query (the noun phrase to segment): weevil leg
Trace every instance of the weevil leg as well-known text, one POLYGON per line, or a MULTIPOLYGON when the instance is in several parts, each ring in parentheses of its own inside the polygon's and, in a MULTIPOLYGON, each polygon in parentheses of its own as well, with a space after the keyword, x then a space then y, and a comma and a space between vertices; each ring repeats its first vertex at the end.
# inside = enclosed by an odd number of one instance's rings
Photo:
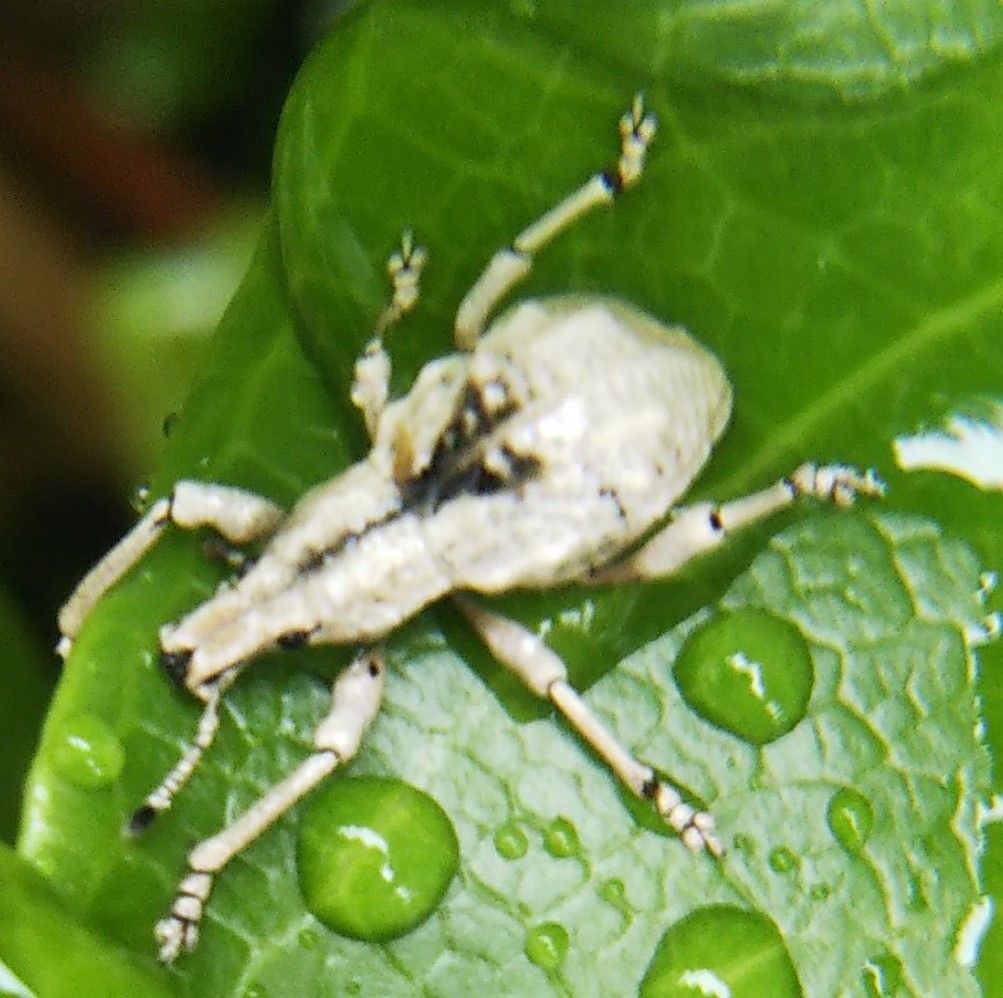
POLYGON ((488 610, 461 595, 452 597, 455 603, 498 661, 515 674, 537 695, 550 700, 577 733, 593 748, 625 786, 640 798, 651 801, 664 821, 677 832, 685 845, 694 852, 705 850, 718 859, 724 854, 724 846, 715 833, 713 818, 708 813, 696 810, 684 801, 678 789, 658 776, 652 768, 637 759, 623 747, 595 715, 569 683, 564 662, 536 635, 517 622, 488 610))
POLYGON ((467 350, 472 349, 482 333, 489 314, 515 285, 529 274, 535 255, 558 235, 596 207, 612 202, 621 191, 633 185, 643 172, 646 151, 656 131, 656 120, 644 112, 642 96, 637 95, 631 106, 619 121, 620 154, 614 169, 600 171, 517 235, 510 246, 497 251, 462 301, 456 313, 454 335, 457 347, 467 350))
POLYGON ((862 473, 851 467, 840 465, 819 466, 805 463, 793 473, 765 489, 723 504, 703 503, 681 509, 672 521, 638 550, 624 560, 599 569, 583 581, 600 584, 660 577, 672 574, 691 559, 720 545, 731 532, 759 521, 790 505, 800 497, 810 497, 844 507, 852 504, 857 495, 876 497, 883 494, 885 488, 872 470, 862 473))
POLYGON ((373 336, 355 365, 353 383, 350 395, 352 403, 361 410, 370 437, 374 437, 378 419, 388 399, 391 370, 391 362, 384 343, 385 333, 415 306, 420 295, 420 277, 427 259, 427 253, 423 247, 414 245, 412 232, 404 231, 400 248, 388 258, 387 269, 392 287, 392 298, 377 320, 373 336))
POLYGON ((160 782, 146 797, 143 803, 131 816, 126 829, 130 835, 137 835, 148 827, 158 814, 170 808, 175 796, 187 783, 205 753, 211 746, 219 727, 219 710, 223 695, 232 685, 239 672, 239 668, 231 668, 218 677, 207 692, 203 712, 199 721, 193 743, 184 751, 178 761, 160 782))
POLYGON ((336 768, 348 762, 357 752, 363 736, 377 715, 383 696, 384 668, 382 652, 376 649, 363 653, 334 681, 330 711, 315 731, 313 741, 315 751, 282 780, 271 787, 241 815, 215 835, 197 844, 188 854, 188 871, 181 881, 169 914, 156 925, 155 934, 159 947, 159 958, 166 963, 172 962, 182 950, 191 951, 197 944, 201 917, 215 878, 228 862, 264 832, 294 804, 336 768))
POLYGON ((57 650, 65 659, 84 621, 101 596, 123 577, 154 545, 166 527, 172 523, 188 530, 208 525, 234 544, 246 544, 272 532, 284 516, 283 511, 272 502, 253 493, 235 487, 184 480, 177 483, 171 495, 155 502, 146 514, 83 578, 59 613, 58 622, 61 635, 57 650))

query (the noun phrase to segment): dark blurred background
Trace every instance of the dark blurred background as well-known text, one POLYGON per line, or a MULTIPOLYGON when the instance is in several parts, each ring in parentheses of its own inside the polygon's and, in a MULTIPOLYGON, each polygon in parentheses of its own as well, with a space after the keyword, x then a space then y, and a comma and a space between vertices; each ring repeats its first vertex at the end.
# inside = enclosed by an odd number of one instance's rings
POLYGON ((5 732, 0 764, 0 839, 13 840, 20 787, 59 667, 53 648, 57 608, 84 571, 130 525, 130 500, 157 457, 173 413, 181 406, 209 334, 246 265, 266 202, 272 141, 284 96, 304 54, 337 13, 333 2, 258 0, 35 0, 0 6, 0 683, 0 727, 5 732))

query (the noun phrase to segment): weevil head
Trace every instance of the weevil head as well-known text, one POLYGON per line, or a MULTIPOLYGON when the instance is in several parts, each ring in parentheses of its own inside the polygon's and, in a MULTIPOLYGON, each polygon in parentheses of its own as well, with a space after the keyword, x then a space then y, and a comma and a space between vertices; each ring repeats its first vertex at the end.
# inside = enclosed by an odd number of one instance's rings
POLYGON ((452 355, 430 362, 421 370, 410 392, 404 397, 389 404, 383 411, 377 429, 373 451, 374 459, 386 462, 385 472, 399 485, 420 476, 431 464, 437 445, 448 433, 462 394, 466 368, 465 357, 452 355))

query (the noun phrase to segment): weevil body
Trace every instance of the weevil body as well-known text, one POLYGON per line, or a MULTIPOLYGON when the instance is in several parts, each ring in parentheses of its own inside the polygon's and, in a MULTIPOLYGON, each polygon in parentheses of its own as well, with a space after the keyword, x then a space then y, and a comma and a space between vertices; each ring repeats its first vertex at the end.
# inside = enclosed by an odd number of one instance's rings
POLYGON ((249 661, 264 650, 308 644, 364 644, 370 646, 333 683, 331 711, 314 732, 314 753, 240 816, 194 848, 170 912, 155 929, 163 961, 195 946, 205 904, 219 870, 318 782, 353 757, 378 712, 385 678, 378 642, 429 603, 448 596, 501 663, 552 704, 628 788, 651 803, 689 849, 720 857, 725 850, 709 815, 686 804, 678 790, 619 743, 569 684, 564 663, 536 634, 482 605, 474 596, 520 589, 662 577, 723 540, 727 533, 809 495, 847 505, 857 493, 878 494, 881 483, 848 467, 806 465, 763 491, 723 504, 703 503, 675 510, 730 417, 731 387, 718 360, 683 329, 667 326, 631 305, 606 297, 570 295, 520 302, 489 324, 490 313, 529 271, 535 254, 579 218, 637 181, 656 125, 637 99, 620 121, 621 151, 614 169, 596 174, 497 252, 456 311, 455 338, 460 351, 425 365, 407 396, 388 403, 390 366, 382 335, 416 303, 425 253, 406 237, 389 264, 394 293, 357 368, 351 399, 361 409, 373 443, 368 457, 306 494, 287 515, 267 499, 227 485, 182 481, 83 580, 59 615, 65 655, 93 604, 147 552, 167 525, 212 527, 235 545, 264 539, 262 554, 182 619, 160 629, 161 656, 170 675, 205 703, 194 743, 133 815, 130 826, 136 832, 169 806, 214 738, 221 696, 249 661))
POLYGON ((702 466, 730 411, 730 387, 717 360, 681 329, 667 329, 629 306, 605 299, 559 298, 521 303, 495 323, 470 354, 456 354, 431 362, 421 371, 411 393, 383 409, 370 455, 335 479, 312 490, 294 508, 249 571, 160 635, 163 650, 183 664, 183 680, 194 693, 231 667, 279 644, 374 642, 430 603, 454 591, 497 593, 517 587, 543 587, 589 577, 660 519, 702 466))

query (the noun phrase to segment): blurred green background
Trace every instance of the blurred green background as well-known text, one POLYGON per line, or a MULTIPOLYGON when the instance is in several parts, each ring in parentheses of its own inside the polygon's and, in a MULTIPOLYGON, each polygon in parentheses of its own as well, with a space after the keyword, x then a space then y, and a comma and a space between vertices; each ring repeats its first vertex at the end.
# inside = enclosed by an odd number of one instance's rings
POLYGON ((129 499, 150 471, 200 360, 202 346, 246 267, 265 203, 275 126, 288 87, 310 45, 336 15, 335 3, 265 0, 42 0, 0 6, 0 668, 4 684, 0 715, 6 746, 0 758, 0 839, 14 841, 21 785, 49 695, 58 676, 58 660, 44 651, 55 643, 55 612, 76 580, 130 523, 129 499))

